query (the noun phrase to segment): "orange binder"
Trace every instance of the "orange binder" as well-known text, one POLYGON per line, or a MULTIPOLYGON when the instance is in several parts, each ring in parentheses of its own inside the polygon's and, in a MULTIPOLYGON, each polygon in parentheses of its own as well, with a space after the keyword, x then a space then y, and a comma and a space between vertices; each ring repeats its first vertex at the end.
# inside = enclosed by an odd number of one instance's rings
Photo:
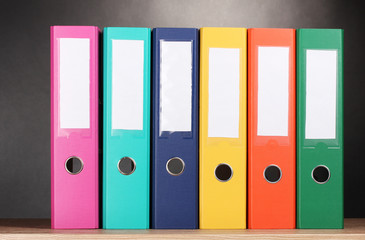
POLYGON ((295 29, 248 29, 248 36, 248 228, 257 229, 295 228, 296 204, 295 191, 296 183, 295 134, 295 29))

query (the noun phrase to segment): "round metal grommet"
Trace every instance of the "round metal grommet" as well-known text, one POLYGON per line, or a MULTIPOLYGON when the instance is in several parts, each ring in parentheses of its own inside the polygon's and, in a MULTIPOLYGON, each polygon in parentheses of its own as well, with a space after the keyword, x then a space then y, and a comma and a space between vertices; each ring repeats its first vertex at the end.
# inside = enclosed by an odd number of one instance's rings
POLYGON ((79 158, 75 156, 72 156, 67 159, 65 163, 65 168, 68 173, 74 175, 79 174, 83 169, 84 165, 83 161, 79 158))
POLYGON ((266 181, 270 183, 275 183, 279 182, 282 176, 282 172, 280 168, 276 165, 272 164, 268 166, 265 169, 263 174, 266 181))
POLYGON ((233 171, 230 165, 224 163, 220 163, 215 169, 215 175, 216 179, 222 182, 226 182, 230 180, 231 179, 233 175, 233 171))
POLYGON ((324 184, 329 181, 330 177, 330 171, 328 167, 324 165, 319 165, 313 169, 311 174, 314 181, 319 184, 324 184))
POLYGON ((183 160, 181 158, 177 157, 173 157, 168 160, 166 164, 166 169, 169 174, 174 176, 178 176, 182 174, 185 168, 185 164, 183 160))
POLYGON ((128 157, 124 157, 120 159, 117 165, 117 167, 120 173, 124 175, 128 175, 132 174, 135 170, 136 168, 136 164, 134 160, 132 158, 128 157))

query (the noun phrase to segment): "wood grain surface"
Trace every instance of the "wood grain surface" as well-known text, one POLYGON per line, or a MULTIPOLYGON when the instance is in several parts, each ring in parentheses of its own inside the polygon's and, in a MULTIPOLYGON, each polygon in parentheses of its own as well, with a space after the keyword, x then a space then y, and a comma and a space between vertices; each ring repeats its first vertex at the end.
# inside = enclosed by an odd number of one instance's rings
POLYGON ((365 239, 365 219, 345 219, 345 228, 341 229, 331 230, 327 229, 311 230, 296 229, 292 230, 106 230, 102 229, 84 230, 56 230, 50 229, 50 219, 0 219, 0 239, 74 239, 165 239, 203 239, 207 240, 230 239, 253 239, 258 240, 277 239, 329 239, 333 240, 340 239, 350 239, 354 240, 361 239, 365 239))

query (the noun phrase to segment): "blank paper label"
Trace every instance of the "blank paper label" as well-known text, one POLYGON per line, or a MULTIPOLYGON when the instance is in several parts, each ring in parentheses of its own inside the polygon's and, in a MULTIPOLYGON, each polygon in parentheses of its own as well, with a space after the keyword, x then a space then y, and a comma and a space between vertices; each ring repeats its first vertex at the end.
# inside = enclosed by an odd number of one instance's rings
POLYGON ((208 137, 214 137, 237 138, 239 137, 239 121, 240 105, 239 101, 240 95, 239 89, 240 89, 240 49, 218 48, 209 48, 209 96, 208 103, 209 101, 208 114, 208 137))
POLYGON ((288 118, 289 82, 289 47, 258 47, 258 112, 257 135, 260 136, 288 136, 288 118))
POLYGON ((337 88, 336 90, 337 80, 337 50, 306 50, 306 110, 305 133, 305 139, 336 139, 336 96, 337 88))
POLYGON ((135 130, 143 130, 143 95, 144 91, 143 87, 144 67, 144 40, 112 40, 112 129, 135 130))
POLYGON ((59 85, 60 89, 60 128, 67 129, 85 129, 90 128, 90 39, 84 38, 59 38, 59 53, 60 81, 59 85))
POLYGON ((160 41, 160 132, 165 131, 170 131, 191 132, 192 103, 192 41, 160 41))

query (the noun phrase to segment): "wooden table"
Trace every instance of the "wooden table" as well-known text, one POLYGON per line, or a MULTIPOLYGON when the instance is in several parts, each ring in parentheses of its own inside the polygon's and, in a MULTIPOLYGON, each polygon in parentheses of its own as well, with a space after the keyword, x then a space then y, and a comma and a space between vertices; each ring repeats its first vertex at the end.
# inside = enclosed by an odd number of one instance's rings
POLYGON ((86 230, 54 230, 50 229, 50 219, 0 219, 0 239, 90 239, 178 239, 204 239, 208 240, 227 239, 254 239, 258 240, 277 239, 350 239, 354 240, 359 239, 365 239, 365 219, 345 219, 345 228, 338 230, 248 230, 106 230, 102 229, 86 230))

